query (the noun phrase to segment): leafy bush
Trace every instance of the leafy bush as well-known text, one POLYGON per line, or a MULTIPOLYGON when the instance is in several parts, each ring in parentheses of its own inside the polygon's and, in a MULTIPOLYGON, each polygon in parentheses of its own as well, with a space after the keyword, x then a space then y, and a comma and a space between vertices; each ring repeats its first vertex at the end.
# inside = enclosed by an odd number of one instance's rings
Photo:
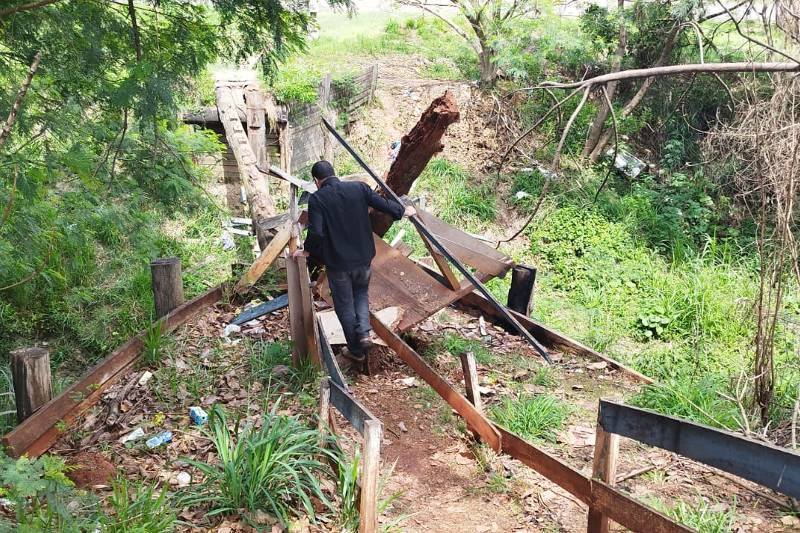
MULTIPOLYGON (((44 455, 32 460, 24 456, 15 460, 10 458, 0 451, 0 496, 9 500, 19 529, 11 528, 7 531, 55 531, 70 532, 91 531, 98 527, 99 513, 98 503, 92 495, 76 490, 72 481, 67 478, 66 473, 72 468, 67 466, 62 458, 50 455, 44 455)), ((0 531, 6 531, 7 523, 0 523, 0 531)))
POLYGON ((333 506, 327 494, 323 491, 320 478, 335 480, 336 476, 325 461, 339 462, 339 455, 328 447, 336 443, 334 436, 306 427, 297 415, 290 417, 277 414, 280 401, 276 402, 259 427, 239 416, 231 429, 224 409, 216 404, 209 415, 208 427, 202 431, 212 442, 219 460, 213 463, 184 459, 191 465, 197 468, 204 478, 202 483, 187 490, 181 498, 181 505, 210 505, 208 516, 240 513, 251 522, 257 511, 268 511, 285 524, 291 515, 298 513, 298 505, 314 520, 315 513, 311 498, 317 499, 330 510, 333 506))

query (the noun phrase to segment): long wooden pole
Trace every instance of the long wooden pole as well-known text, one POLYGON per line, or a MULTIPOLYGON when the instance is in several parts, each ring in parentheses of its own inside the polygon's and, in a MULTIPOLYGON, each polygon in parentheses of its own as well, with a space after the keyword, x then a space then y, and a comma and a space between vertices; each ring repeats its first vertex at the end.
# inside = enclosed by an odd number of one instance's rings
MULTIPOLYGON (((547 351, 510 313, 482 283, 444 247, 442 243, 429 231, 418 217, 414 216, 409 218, 422 236, 437 248, 485 298, 489 300, 502 315, 515 329, 519 334, 529 342, 548 363, 553 364, 547 351)), ((322 122, 339 142, 351 155, 362 168, 380 185, 387 195, 402 205, 404 204, 393 190, 386 185, 345 140, 328 122, 323 116, 322 122)))

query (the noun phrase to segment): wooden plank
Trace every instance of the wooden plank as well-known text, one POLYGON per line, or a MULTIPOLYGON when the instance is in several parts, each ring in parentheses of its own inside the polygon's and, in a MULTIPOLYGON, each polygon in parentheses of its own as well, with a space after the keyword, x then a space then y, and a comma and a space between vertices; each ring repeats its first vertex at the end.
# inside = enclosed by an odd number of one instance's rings
POLYGON ((376 420, 369 420, 365 422, 364 441, 362 454, 361 489, 359 508, 360 514, 359 533, 378 533, 378 491, 380 472, 380 453, 383 431, 381 422, 376 420))
POLYGON ((316 185, 312 182, 305 181, 295 177, 275 166, 269 166, 269 173, 292 184, 296 185, 305 192, 313 193, 317 191, 316 185))
POLYGON ((430 242, 425 236, 420 235, 425 245, 439 269, 440 272, 445 280, 445 285, 452 290, 457 290, 461 284, 456 277, 446 259, 430 242))
POLYGON ((452 407, 464 418, 470 428, 481 436, 484 441, 493 449, 499 453, 503 447, 500 436, 494 425, 473 406, 465 397, 460 394, 448 383, 409 346, 371 312, 370 317, 370 323, 375 333, 387 343, 407 365, 411 368, 424 380, 452 407))
MULTIPOLYGON (((403 312, 395 329, 404 331, 423 321, 473 289, 470 283, 466 281, 462 282, 458 291, 451 291, 441 283, 441 276, 437 279, 378 237, 373 235, 377 254, 372 263, 372 275, 369 291, 370 311, 376 312, 389 307, 399 307, 403 312)), ((332 306, 332 301, 327 281, 319 285, 320 296, 332 306)))
POLYGON ((301 360, 307 357, 309 348, 306 337, 304 324, 302 294, 299 267, 297 260, 293 259, 287 250, 284 254, 286 266, 286 271, 289 299, 289 310, 290 332, 293 343, 292 350, 292 360, 295 368, 299 368, 301 364, 301 360))
POLYGON ((604 430, 673 452, 757 483, 793 498, 800 498, 800 455, 767 443, 757 441, 726 431, 712 428, 673 417, 601 399, 598 419, 604 430))
POLYGON ((590 480, 574 468, 557 458, 535 447, 499 425, 495 425, 496 430, 500 433, 503 445, 503 452, 519 460, 542 475, 560 486, 587 505, 591 504, 591 489, 590 480))
POLYGON ((313 300, 313 296, 311 290, 311 283, 307 265, 307 261, 305 257, 300 257, 296 259, 299 272, 303 322, 305 336, 308 355, 315 364, 320 365, 316 343, 315 322, 315 316, 313 300))
POLYGON ((250 266, 248 271, 238 283, 235 288, 235 292, 241 294, 247 291, 254 285, 267 269, 277 258, 286 246, 291 236, 291 220, 287 219, 280 227, 275 235, 256 261, 250 266))
POLYGON ((346 392, 350 392, 346 381, 333 355, 333 351, 325 335, 325 332, 319 315, 317 315, 315 320, 317 333, 317 344, 320 356, 328 371, 329 377, 346 392))
POLYGON ((478 412, 483 413, 484 411, 479 389, 479 384, 475 360, 473 352, 468 351, 460 354, 461 365, 464 376, 466 396, 469 401, 473 404, 478 412))
MULTIPOLYGON (((619 448, 619 435, 609 433, 603 430, 602 426, 598 423, 596 427, 596 435, 593 465, 593 478, 604 482, 613 487, 616 477, 616 470, 619 448)), ((588 519, 587 533, 608 533, 609 529, 609 524, 608 517, 595 508, 589 508, 588 519)))
POLYGON ((626 494, 598 480, 591 480, 592 504, 597 510, 619 524, 631 531, 646 533, 695 533, 694 529, 679 523, 661 513, 626 494))
POLYGON ((418 208, 417 215, 433 235, 445 246, 448 251, 462 263, 466 265, 497 277, 504 277, 508 270, 515 265, 512 259, 468 234, 450 225, 429 213, 418 208))
MULTIPOLYGON (((2 440, 3 447, 8 455, 15 458, 27 453, 32 458, 37 457, 46 451, 57 440, 58 432, 55 426, 60 422, 68 425, 78 418, 81 413, 95 404, 106 389, 115 383, 117 379, 135 364, 141 352, 142 344, 140 337, 146 335, 147 330, 143 330, 136 336, 120 347, 84 374, 79 380, 63 391, 50 402, 42 407, 23 423, 4 436, 2 440)), ((224 291, 220 285, 187 302, 162 319, 166 324, 166 331, 172 331, 205 308, 220 300, 224 291)))
MULTIPOLYGON (((590 348, 522 314, 509 310, 510 314, 524 327, 541 342, 551 349, 564 351, 577 355, 593 357, 606 362, 613 368, 619 370, 644 383, 649 384, 654 383, 652 379, 624 365, 613 359, 590 348)), ((478 293, 467 293, 458 302, 469 308, 475 309, 488 318, 492 319, 496 323, 506 326, 512 331, 511 327, 504 323, 503 319, 491 303, 478 293)))
POLYGON ((330 382, 330 393, 331 403, 348 421, 360 434, 365 435, 366 422, 371 421, 378 421, 378 419, 371 414, 369 410, 354 398, 350 393, 346 391, 338 384, 332 380, 330 382))

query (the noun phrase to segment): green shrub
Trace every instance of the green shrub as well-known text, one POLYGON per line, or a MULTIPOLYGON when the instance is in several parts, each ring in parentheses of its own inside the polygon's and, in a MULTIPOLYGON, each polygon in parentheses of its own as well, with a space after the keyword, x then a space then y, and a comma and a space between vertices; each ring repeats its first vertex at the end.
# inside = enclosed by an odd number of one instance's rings
POLYGON ((493 420, 525 439, 529 439, 555 443, 557 436, 557 430, 562 429, 567 416, 570 411, 569 407, 550 395, 529 395, 520 393, 516 399, 505 397, 501 406, 491 406, 490 415, 493 420))
POLYGON ((186 490, 181 499, 181 505, 209 505, 211 509, 207 516, 241 513, 249 521, 257 511, 265 511, 274 515, 285 525, 290 517, 304 511, 314 521, 316 515, 310 498, 317 498, 327 509, 334 510, 328 494, 323 491, 320 478, 335 480, 336 476, 325 461, 339 462, 339 455, 328 447, 336 443, 334 437, 306 426, 297 415, 290 417, 276 414, 280 403, 276 402, 259 427, 239 416, 230 429, 224 409, 216 404, 210 413, 207 429, 202 431, 212 442, 218 459, 212 463, 188 459, 183 459, 198 470, 204 478, 202 483, 186 490))
POLYGON ((431 191, 436 207, 437 216, 451 224, 462 227, 468 226, 471 218, 480 223, 493 221, 497 216, 496 193, 488 184, 477 183, 475 177, 470 177, 464 169, 441 158, 434 158, 427 166, 418 180, 420 186, 431 191))

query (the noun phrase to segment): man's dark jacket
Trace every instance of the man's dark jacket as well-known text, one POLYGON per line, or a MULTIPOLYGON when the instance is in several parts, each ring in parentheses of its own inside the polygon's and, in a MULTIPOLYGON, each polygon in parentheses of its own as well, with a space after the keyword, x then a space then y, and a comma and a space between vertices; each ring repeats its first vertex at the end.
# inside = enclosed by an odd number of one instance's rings
POLYGON ((352 270, 362 267, 369 266, 376 253, 373 240, 368 210, 368 206, 390 215, 396 220, 402 218, 405 207, 395 201, 386 199, 378 195, 362 182, 342 182, 336 177, 329 177, 322 184, 319 190, 309 197, 308 210, 308 230, 303 249, 320 258, 326 267, 333 270, 352 270))

